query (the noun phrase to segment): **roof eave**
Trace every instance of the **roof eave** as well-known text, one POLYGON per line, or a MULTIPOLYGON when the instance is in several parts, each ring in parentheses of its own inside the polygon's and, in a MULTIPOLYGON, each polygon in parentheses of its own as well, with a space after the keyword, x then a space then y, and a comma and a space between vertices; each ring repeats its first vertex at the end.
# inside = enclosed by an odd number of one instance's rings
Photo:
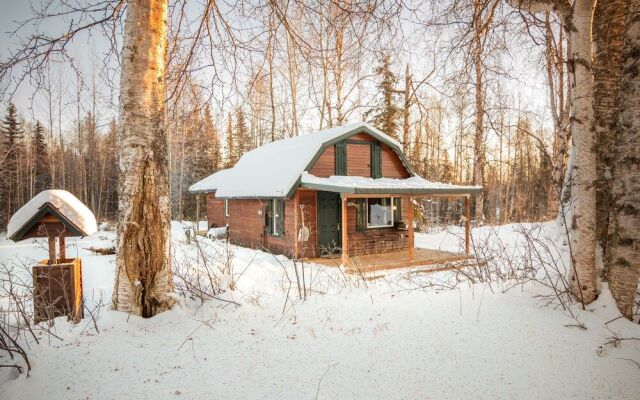
POLYGON ((403 194, 426 195, 468 195, 478 193, 482 191, 482 187, 471 187, 467 188, 463 187, 455 188, 431 188, 427 189, 413 188, 361 188, 345 186, 310 183, 301 183, 300 187, 325 191, 354 194, 403 194))

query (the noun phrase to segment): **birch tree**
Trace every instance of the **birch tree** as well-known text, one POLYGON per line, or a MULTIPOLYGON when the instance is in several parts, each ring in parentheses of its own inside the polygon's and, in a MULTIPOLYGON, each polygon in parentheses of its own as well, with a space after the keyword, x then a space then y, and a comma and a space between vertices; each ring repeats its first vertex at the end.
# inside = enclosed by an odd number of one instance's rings
MULTIPOLYGON (((616 128, 620 106, 619 101, 620 82, 622 73, 621 62, 627 0, 598 0, 595 5, 592 30, 594 52, 593 57, 594 90, 593 97, 594 119, 597 147, 597 157, 596 220, 598 242, 605 260, 609 257, 607 246, 608 237, 609 215, 613 200, 612 193, 612 174, 616 128)), ((602 273, 606 280, 607 271, 602 273)))
POLYGON ((165 76, 167 41, 167 0, 129 1, 125 25, 125 34, 123 46, 120 88, 120 131, 119 162, 120 170, 118 232, 116 264, 117 273, 112 305, 115 309, 132 312, 145 317, 150 317, 171 307, 172 278, 170 256, 170 239, 169 235, 170 205, 167 142, 165 127, 165 76))
POLYGON ((562 21, 564 28, 569 33, 569 45, 571 49, 571 56, 569 62, 569 71, 572 76, 571 83, 571 97, 572 111, 570 128, 572 133, 573 147, 573 167, 571 184, 570 237, 573 259, 569 280, 572 292, 584 304, 588 304, 595 300, 599 293, 598 289, 595 256, 596 252, 596 199, 595 186, 597 181, 596 170, 596 157, 593 108, 592 99, 594 86, 591 61, 591 32, 593 0, 574 0, 573 5, 564 0, 510 0, 511 4, 531 12, 555 11, 562 21))
POLYGON ((640 274, 640 172, 638 154, 640 147, 640 79, 638 52, 640 45, 640 0, 630 0, 624 8, 627 22, 624 37, 622 60, 622 70, 619 101, 620 107, 617 136, 613 150, 614 158, 612 176, 612 206, 610 220, 610 246, 607 266, 609 270, 608 275, 609 288, 622 314, 628 318, 632 318, 634 302, 640 274))

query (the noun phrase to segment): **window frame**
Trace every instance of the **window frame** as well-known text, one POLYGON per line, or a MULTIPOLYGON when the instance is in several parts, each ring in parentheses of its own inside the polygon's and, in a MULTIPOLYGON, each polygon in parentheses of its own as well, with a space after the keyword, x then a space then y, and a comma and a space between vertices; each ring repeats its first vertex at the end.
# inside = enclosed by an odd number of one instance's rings
POLYGON ((395 225, 395 215, 393 207, 393 197, 367 197, 365 202, 366 220, 366 229, 389 228, 393 228, 395 225), (370 225, 369 220, 370 222, 369 215, 369 199, 388 199, 391 213, 391 225, 370 225))
POLYGON ((279 201, 283 202, 282 206, 283 214, 285 213, 285 208, 284 199, 277 198, 273 198, 268 200, 271 205, 271 215, 267 217, 269 217, 271 224, 271 229, 267 232, 269 236, 278 237, 284 237, 284 215, 280 215, 278 215, 278 203, 279 201), (283 233, 281 235, 278 231, 278 219, 280 219, 282 224, 283 229, 283 233))

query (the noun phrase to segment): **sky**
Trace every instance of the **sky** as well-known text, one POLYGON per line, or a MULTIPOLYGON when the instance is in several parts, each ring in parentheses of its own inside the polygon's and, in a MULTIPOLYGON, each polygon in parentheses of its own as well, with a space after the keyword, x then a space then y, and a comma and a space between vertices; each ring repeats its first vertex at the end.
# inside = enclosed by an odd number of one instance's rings
MULTIPOLYGON (((101 54, 110 42, 96 31, 92 36, 82 35, 76 38, 69 48, 69 52, 83 74, 84 84, 81 93, 81 116, 92 109, 90 89, 94 75, 99 94, 97 112, 99 126, 106 126, 117 113, 117 74, 106 79, 101 75, 91 71, 100 67, 101 54)), ((526 108, 534 112, 542 123, 548 125, 549 119, 546 111, 547 95, 544 76, 539 69, 539 62, 533 58, 537 57, 529 48, 514 46, 514 50, 503 61, 513 79, 505 82, 503 89, 526 108)), ((77 78, 68 65, 55 65, 51 68, 52 84, 55 97, 59 87, 62 87, 62 99, 54 98, 54 129, 58 129, 59 117, 62 121, 62 129, 66 130, 75 124, 77 113, 77 78), (60 103, 62 111, 58 117, 57 109, 60 103)), ((0 58, 4 59, 17 45, 19 38, 9 33, 16 28, 18 23, 31 15, 30 2, 24 1, 0 0, 3 11, 0 15, 0 24, 3 28, 3 33, 0 38, 0 58)), ((49 119, 49 103, 45 91, 36 92, 34 86, 28 83, 23 84, 11 99, 26 119, 40 119, 47 127, 49 119)), ((431 63, 427 61, 432 55, 425 52, 432 38, 408 34, 406 43, 410 50, 399 57, 405 58, 399 64, 403 65, 407 62, 415 68, 416 77, 421 75, 420 66, 424 69, 431 63), (417 45, 410 44, 413 39, 417 45)), ((67 28, 66 22, 59 20, 47 23, 44 31, 60 33, 67 28)), ((312 112, 307 119, 302 121, 302 132, 312 130, 318 125, 312 112)), ((240 100, 236 99, 229 102, 224 94, 218 104, 222 115, 231 110, 222 110, 222 107, 231 107, 240 100)), ((310 99, 303 94, 299 98, 299 110, 309 106, 310 99)), ((32 31, 32 27, 25 27, 21 33, 22 38, 32 31)), ((348 123, 361 117, 361 113, 354 113, 348 123)), ((367 87, 368 94, 375 94, 375 87, 367 87)), ((6 106, 8 99, 6 94, 2 100, 2 107, 6 106)), ((403 67, 395 66, 399 71, 403 71, 403 67)), ((200 6, 196 4, 193 9, 198 10, 200 6)), ((36 5, 40 0, 32 0, 36 5)), ((434 84, 439 85, 435 79, 434 84)))
MULTIPOLYGON (((25 25, 16 35, 14 32, 20 24, 32 15, 31 4, 38 4, 38 0, 0 0, 0 24, 2 31, 0 38, 0 58, 6 59, 33 30, 33 25, 25 25)), ((69 53, 84 76, 84 83, 82 91, 81 110, 82 115, 91 109, 89 88, 92 84, 92 67, 100 58, 100 53, 109 42, 98 34, 88 35, 84 34, 76 37, 69 47, 69 53)), ((54 126, 58 123, 57 106, 61 103, 62 111, 63 129, 67 128, 76 118, 77 79, 75 74, 68 64, 52 63, 50 70, 52 78, 51 85, 56 93, 62 87, 63 98, 62 102, 54 92, 54 126)), ((15 93, 3 93, 2 103, 5 107, 9 101, 13 102, 21 113, 26 119, 39 120, 48 125, 49 115, 49 102, 46 92, 37 89, 32 82, 25 81, 15 93)), ((98 91, 102 93, 99 100, 99 125, 106 125, 115 114, 117 98, 103 83, 98 75, 95 80, 98 91)), ((50 34, 64 32, 68 24, 62 20, 53 20, 46 23, 43 30, 50 34)))

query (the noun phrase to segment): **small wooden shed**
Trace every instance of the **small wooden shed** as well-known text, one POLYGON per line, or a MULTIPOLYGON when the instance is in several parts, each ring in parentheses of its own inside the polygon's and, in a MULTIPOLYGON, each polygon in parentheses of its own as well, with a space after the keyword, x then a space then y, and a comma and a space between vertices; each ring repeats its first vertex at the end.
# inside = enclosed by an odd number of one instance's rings
POLYGON ((66 315, 72 320, 76 322, 83 318, 82 283, 81 258, 67 258, 66 251, 65 238, 72 236, 87 236, 94 233, 97 229, 95 217, 87 207, 69 192, 62 190, 47 190, 40 193, 28 202, 13 215, 7 227, 9 240, 18 241, 31 238, 48 238, 48 259, 39 261, 32 269, 34 289, 34 317, 35 323, 52 319, 56 317, 66 315))

